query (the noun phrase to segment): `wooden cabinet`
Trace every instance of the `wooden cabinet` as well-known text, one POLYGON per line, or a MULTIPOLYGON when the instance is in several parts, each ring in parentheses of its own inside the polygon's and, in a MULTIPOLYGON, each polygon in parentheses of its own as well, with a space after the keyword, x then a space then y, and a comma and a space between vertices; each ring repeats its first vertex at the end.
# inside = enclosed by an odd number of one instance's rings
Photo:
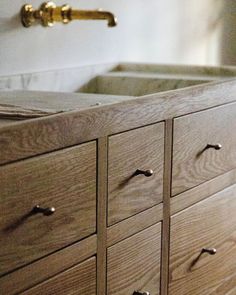
POLYGON ((129 238, 118 243, 108 249, 107 273, 107 280, 108 284, 107 295, 133 295, 133 291, 148 291, 152 295, 156 295, 160 294, 160 267, 161 245, 161 222, 145 230, 134 235, 129 238))
POLYGON ((96 295, 96 258, 91 258, 83 262, 60 274, 47 280, 40 284, 22 293, 22 295, 38 295, 42 294, 53 295, 55 294, 60 295, 64 295, 68 294, 73 295, 96 295))
MULTIPOLYGON (((5 295, 24 294, 131 295, 148 292, 152 295, 236 295, 236 106, 235 99, 236 82, 228 80, 170 92, 163 92, 137 98, 109 97, 93 95, 89 97, 71 94, 68 101, 77 107, 74 111, 11 123, 0 118, 0 293, 5 295)), ((50 94, 52 105, 64 104, 68 94, 50 94)), ((40 106, 39 93, 34 93, 34 98, 40 106)), ((9 91, 0 95, 15 96, 9 91)), ((25 103, 31 101, 31 91, 25 103)), ((201 74, 207 76, 204 72, 212 71, 207 68, 201 74)), ((19 96, 24 100, 25 91, 19 96)))
POLYGON ((109 137, 109 148, 108 187, 108 225, 111 225, 157 204, 163 201, 163 176, 164 154, 164 123, 157 124, 133 130, 109 137), (145 171, 149 170, 153 170, 153 175, 136 174, 137 170, 145 171))
POLYGON ((236 193, 236 184, 198 203, 175 215, 171 219, 170 265, 170 287, 169 294, 172 295, 216 295, 236 294, 236 193))
POLYGON ((226 172, 236 167, 236 138, 235 134, 236 126, 236 103, 227 105, 199 112, 174 119, 173 144, 173 170, 172 195, 175 195, 200 184, 208 180, 226 172), (222 147, 219 149, 219 143, 222 147))
POLYGON ((0 274, 3 274, 17 267, 21 266, 90 235, 96 231, 96 143, 94 142, 68 149, 0 167, 0 206, 1 210, 0 223, 0 274), (37 205, 45 209, 46 208, 54 207, 56 212, 38 212, 33 209, 37 205))

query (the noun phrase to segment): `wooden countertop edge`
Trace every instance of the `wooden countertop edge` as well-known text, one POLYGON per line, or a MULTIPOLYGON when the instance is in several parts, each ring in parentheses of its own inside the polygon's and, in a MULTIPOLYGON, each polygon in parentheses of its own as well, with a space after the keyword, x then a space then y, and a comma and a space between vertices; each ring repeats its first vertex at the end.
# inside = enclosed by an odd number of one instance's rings
POLYGON ((81 110, 62 113, 40 118, 23 121, 0 127, 0 165, 67 147, 95 139, 101 137, 135 128, 191 113, 236 101, 236 79, 231 79, 222 81, 213 82, 177 90, 159 93, 136 98, 125 101, 107 105, 99 106, 81 110))

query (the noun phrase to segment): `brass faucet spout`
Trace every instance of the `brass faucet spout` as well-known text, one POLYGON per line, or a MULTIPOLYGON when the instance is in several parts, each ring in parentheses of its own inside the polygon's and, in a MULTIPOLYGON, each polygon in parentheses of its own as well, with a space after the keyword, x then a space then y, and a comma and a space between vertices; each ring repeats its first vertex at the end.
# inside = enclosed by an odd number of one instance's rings
POLYGON ((61 22, 65 24, 73 20, 107 20, 109 27, 113 27, 117 25, 117 20, 113 13, 99 9, 97 10, 79 10, 73 9, 68 5, 58 6, 54 3, 50 1, 51 2, 45 2, 40 5, 39 9, 34 9, 31 5, 27 4, 22 7, 21 12, 21 18, 22 24, 26 27, 31 26, 34 22, 39 21, 44 26, 52 26, 56 22, 61 22))
POLYGON ((107 20, 108 24, 109 27, 113 27, 117 25, 117 19, 114 15, 113 13, 106 11, 100 10, 102 9, 92 11, 86 10, 75 10, 71 9, 70 14, 70 19, 73 20, 107 20))

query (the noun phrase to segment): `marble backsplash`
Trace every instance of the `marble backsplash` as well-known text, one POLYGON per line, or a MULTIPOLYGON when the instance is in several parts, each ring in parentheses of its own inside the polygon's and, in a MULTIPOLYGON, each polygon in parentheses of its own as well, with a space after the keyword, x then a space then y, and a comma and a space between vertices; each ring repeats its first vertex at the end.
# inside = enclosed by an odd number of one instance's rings
POLYGON ((65 92, 76 92, 98 75, 112 70, 116 68, 117 64, 103 64, 101 65, 97 65, 87 66, 75 68, 71 68, 60 70, 55 70, 36 73, 31 73, 14 75, 10 76, 0 77, 0 90, 33 90, 42 91, 65 92))

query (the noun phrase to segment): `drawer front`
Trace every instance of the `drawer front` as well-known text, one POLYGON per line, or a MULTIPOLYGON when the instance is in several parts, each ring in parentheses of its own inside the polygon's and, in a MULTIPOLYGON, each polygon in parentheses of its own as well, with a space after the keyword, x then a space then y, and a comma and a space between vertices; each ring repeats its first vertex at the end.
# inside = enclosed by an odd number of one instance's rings
POLYGON ((164 151, 164 123, 157 124, 141 128, 116 135, 110 137, 109 142, 108 194, 108 225, 111 225, 157 204, 163 201, 163 173, 164 151), (138 169, 142 171, 153 170, 153 175, 149 177, 142 174, 134 175, 138 169))
POLYGON ((236 104, 232 104, 181 117, 174 120, 174 132, 173 155, 173 172, 172 195, 175 195, 200 184, 208 180, 226 172, 236 167, 236 132, 236 104), (219 150, 217 144, 221 144, 222 148, 219 150), (206 145, 213 145, 212 147, 208 146, 206 145))
POLYGON ((191 207, 177 214, 171 218, 171 234, 170 257, 170 295, 227 295, 236 294, 236 199, 236 184, 191 207), (216 248, 216 253, 212 252, 212 248, 216 248))
POLYGON ((39 294, 56 295, 74 294, 81 295, 96 295, 96 258, 93 257, 82 263, 81 263, 74 267, 36 286, 22 293, 24 295, 35 295, 39 294))
POLYGON ((96 228, 96 143, 93 142, 35 158, 4 166, 0 168, 0 206, 1 210, 0 221, 0 274, 2 274, 36 259, 89 235, 95 232, 96 228), (55 207, 55 211, 52 215, 49 211, 42 212, 37 212, 32 209, 37 205, 43 208, 55 207))
POLYGON ((160 294, 159 290, 160 286, 160 263, 161 241, 161 223, 159 223, 127 239, 116 244, 108 249, 108 266, 107 271, 108 291, 107 295, 133 295, 134 291, 150 292, 151 295, 156 295, 160 294))

